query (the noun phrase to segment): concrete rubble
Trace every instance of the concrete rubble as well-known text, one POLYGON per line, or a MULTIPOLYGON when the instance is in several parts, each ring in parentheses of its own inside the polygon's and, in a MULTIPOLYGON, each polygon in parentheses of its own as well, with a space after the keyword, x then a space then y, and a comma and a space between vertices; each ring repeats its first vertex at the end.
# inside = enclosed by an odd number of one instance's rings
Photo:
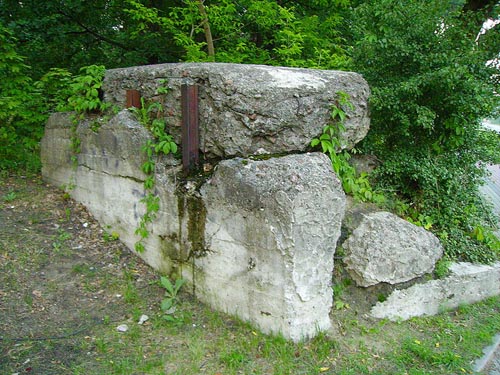
POLYGON ((365 287, 381 283, 397 284, 411 280, 433 271, 435 264, 441 257, 443 253, 443 249, 437 237, 423 228, 408 222, 388 212, 374 212, 363 214, 360 222, 343 244, 345 254, 344 261, 347 270, 357 285, 365 287))
POLYGON ((268 333, 279 333, 297 342, 330 328, 329 312, 332 304, 331 279, 334 252, 344 214, 345 196, 328 157, 320 153, 307 153, 311 139, 319 135, 329 119, 331 106, 337 103, 340 91, 349 93, 355 109, 349 110, 346 131, 342 136, 346 147, 350 147, 367 133, 369 122, 367 100, 370 90, 362 77, 355 73, 223 64, 166 64, 107 71, 103 98, 122 109, 110 119, 89 117, 75 125, 70 114, 54 114, 48 121, 42 144, 43 177, 49 182, 66 188, 74 199, 84 204, 97 219, 119 235, 122 242, 132 249, 139 239, 135 231, 145 210, 143 202, 145 175, 141 168, 146 159, 142 146, 153 138, 131 111, 123 108, 127 89, 139 90, 144 99, 162 102, 165 107, 167 130, 180 142, 180 86, 186 82, 199 86, 200 132, 201 158, 213 167, 209 173, 185 174, 179 160, 170 155, 161 157, 156 162, 154 194, 159 198, 160 209, 143 242, 146 251, 137 254, 162 273, 184 278, 199 299, 218 309, 241 317, 268 333), (167 84, 169 91, 160 99, 155 93, 159 86, 167 84), (74 138, 79 140, 79 152, 75 152, 71 145, 74 138), (291 154, 279 158, 270 153, 291 154))
MULTIPOLYGON (((110 117, 89 116, 75 124, 71 113, 55 113, 48 120, 41 145, 42 173, 45 180, 68 191, 74 199, 84 204, 98 221, 115 233, 132 250, 139 239, 136 230, 145 211, 142 200, 146 194, 144 182, 148 176, 141 169, 147 158, 142 148, 153 136, 125 106, 127 90, 138 90, 145 101, 155 101, 163 105, 167 130, 179 145, 181 141, 181 84, 198 85, 198 92, 201 168, 190 175, 184 172, 180 160, 172 155, 158 157, 156 161, 154 195, 159 198, 159 209, 143 242, 145 250, 137 254, 161 273, 186 279, 189 289, 201 300, 215 308, 249 321, 264 332, 283 335, 294 342, 309 338, 331 326, 333 260, 346 209, 346 198, 328 157, 320 153, 309 152, 311 139, 320 135, 324 126, 329 123, 332 105, 339 105, 340 91, 350 96, 354 108, 347 108, 346 130, 339 135, 343 148, 350 149, 365 136, 369 128, 368 98, 370 90, 363 78, 356 73, 231 64, 191 64, 156 65, 111 70, 106 73, 103 89, 105 101, 118 107, 117 113, 110 117), (167 94, 157 94, 160 87, 168 87, 167 94)), ((451 276, 399 290, 399 283, 410 281, 430 273, 443 252, 438 240, 428 232, 388 213, 364 211, 349 229, 349 236, 343 243, 347 268, 356 283, 364 287, 388 283, 397 288, 386 301, 373 307, 371 316, 394 319, 430 314, 500 293, 500 266, 453 265, 451 276)))
POLYGON ((440 312, 455 308, 463 304, 468 304, 480 301, 493 296, 500 295, 500 263, 489 265, 479 265, 462 262, 452 264, 450 268, 451 274, 443 279, 431 280, 420 284, 416 284, 404 290, 396 290, 383 302, 379 302, 371 309, 371 316, 378 318, 386 318, 392 320, 404 320, 418 316, 434 315, 440 312))

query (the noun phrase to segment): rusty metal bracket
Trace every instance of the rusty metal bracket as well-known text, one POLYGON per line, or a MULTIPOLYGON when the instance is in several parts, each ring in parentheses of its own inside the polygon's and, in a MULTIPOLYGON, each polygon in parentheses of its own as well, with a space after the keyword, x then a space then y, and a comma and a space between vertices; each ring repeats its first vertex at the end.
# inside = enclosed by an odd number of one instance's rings
POLYGON ((182 84, 181 89, 182 125, 182 159, 184 171, 190 171, 197 167, 199 163, 199 126, 198 121, 199 117, 198 106, 198 86, 194 85, 182 84))
POLYGON ((130 108, 133 107, 137 108, 141 108, 141 100, 140 92, 137 90, 131 89, 126 91, 126 108, 130 108))

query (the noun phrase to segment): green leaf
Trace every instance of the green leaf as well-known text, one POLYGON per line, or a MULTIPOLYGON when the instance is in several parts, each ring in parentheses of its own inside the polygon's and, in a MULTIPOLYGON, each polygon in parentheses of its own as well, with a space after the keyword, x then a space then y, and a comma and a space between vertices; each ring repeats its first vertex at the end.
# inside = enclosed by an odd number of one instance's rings
POLYGON ((168 277, 163 276, 160 278, 160 282, 162 286, 166 289, 166 291, 172 295, 174 294, 174 287, 168 277))
POLYGON ((144 246, 141 242, 136 242, 134 246, 135 250, 139 253, 143 253, 145 251, 145 247, 144 246))
POLYGON ((186 281, 183 279, 181 278, 176 280, 174 288, 175 294, 177 294, 181 288, 185 283, 186 281))
POLYGON ((169 310, 172 308, 174 304, 173 299, 167 298, 168 299, 163 299, 161 303, 161 309, 164 313, 165 312, 169 310))
POLYGON ((178 149, 177 144, 173 142, 171 142, 170 145, 171 152, 175 154, 176 152, 177 154, 178 149))

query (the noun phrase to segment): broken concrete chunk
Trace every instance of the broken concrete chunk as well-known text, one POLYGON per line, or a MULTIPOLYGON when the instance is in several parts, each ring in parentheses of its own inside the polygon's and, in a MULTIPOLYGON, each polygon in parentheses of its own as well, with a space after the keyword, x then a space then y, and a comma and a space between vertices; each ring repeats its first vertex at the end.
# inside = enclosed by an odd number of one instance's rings
POLYGON ((347 270, 357 285, 365 287, 381 283, 395 284, 408 281, 433 271, 435 264, 441 257, 443 253, 443 249, 437 237, 423 228, 410 223, 388 212, 372 212, 364 215, 360 223, 343 244, 346 255, 344 259, 347 270))
POLYGON ((500 295, 500 262, 492 265, 477 265, 469 263, 453 263, 450 269, 451 275, 443 279, 429 281, 422 284, 417 284, 403 290, 396 290, 383 302, 379 302, 371 309, 371 316, 378 318, 386 318, 392 320, 404 320, 417 316, 434 315, 444 310, 455 308, 463 304, 475 303, 489 297, 500 295))
POLYGON ((296 341, 313 336, 319 331, 330 328, 329 312, 332 304, 331 277, 333 266, 333 257, 344 211, 345 197, 339 181, 332 171, 330 161, 324 154, 295 155, 259 161, 238 158, 220 162, 210 182, 204 185, 201 190, 207 213, 206 236, 208 252, 206 256, 196 259, 194 276, 199 298, 227 312, 235 313, 258 326, 265 332, 280 333, 296 341))

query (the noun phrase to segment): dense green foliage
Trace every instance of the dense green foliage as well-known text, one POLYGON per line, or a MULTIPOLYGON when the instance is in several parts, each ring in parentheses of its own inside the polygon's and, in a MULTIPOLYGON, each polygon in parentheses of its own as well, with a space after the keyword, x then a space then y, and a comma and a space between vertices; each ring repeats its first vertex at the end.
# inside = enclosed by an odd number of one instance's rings
MULTIPOLYGON (((453 11, 446 2, 406 2, 394 0, 383 0, 372 4, 363 4, 354 11, 354 38, 357 42, 353 51, 353 61, 357 70, 362 72, 372 87, 372 129, 363 143, 364 150, 376 155, 382 162, 376 173, 378 184, 390 192, 396 192, 402 214, 427 225, 437 232, 447 246, 448 255, 476 261, 492 261, 493 253, 489 250, 498 246, 484 228, 490 225, 484 206, 477 194, 478 185, 484 176, 484 166, 478 162, 500 162, 500 149, 497 136, 481 130, 480 123, 498 104, 498 98, 493 95, 495 87, 491 77, 497 72, 484 63, 493 57, 490 41, 474 40, 477 33, 477 14, 465 14, 459 10, 453 11)), ((500 46, 499 32, 487 36, 496 38, 496 47, 500 46)))
MULTIPOLYGON (((329 69, 348 69, 362 72, 372 88, 372 128, 360 148, 363 152, 375 155, 381 162, 372 179, 376 191, 384 191, 387 204, 402 216, 437 233, 446 245, 448 257, 488 262, 498 256, 498 243, 488 230, 494 224, 477 193, 484 174, 484 163, 500 161, 499 136, 480 130, 480 121, 498 108, 499 70, 485 63, 497 57, 500 44, 499 25, 477 38, 480 27, 487 17, 498 18, 499 6, 497 1, 440 0, 431 2, 420 0, 379 0, 368 2, 352 0, 217 0, 108 0, 28 1, 0 0, 0 168, 39 168, 38 145, 48 113, 54 110, 92 111, 98 101, 99 80, 92 79, 102 73, 101 65, 108 68, 153 63, 187 61, 212 61, 277 65, 329 69)), ((360 189, 362 195, 373 194, 366 175, 356 176, 347 162, 349 156, 344 150, 340 156, 330 153, 333 162, 347 171, 344 186, 352 190, 360 189)), ((330 127, 321 138, 333 141, 330 127)))
POLYGON ((24 63, 24 59, 18 55, 15 49, 15 41, 12 32, 0 25, 0 132, 0 168, 16 167, 18 163, 31 164, 37 149, 37 142, 40 138, 43 128, 39 125, 47 119, 44 113, 46 109, 39 91, 33 84, 32 80, 27 73, 29 67, 24 63))

